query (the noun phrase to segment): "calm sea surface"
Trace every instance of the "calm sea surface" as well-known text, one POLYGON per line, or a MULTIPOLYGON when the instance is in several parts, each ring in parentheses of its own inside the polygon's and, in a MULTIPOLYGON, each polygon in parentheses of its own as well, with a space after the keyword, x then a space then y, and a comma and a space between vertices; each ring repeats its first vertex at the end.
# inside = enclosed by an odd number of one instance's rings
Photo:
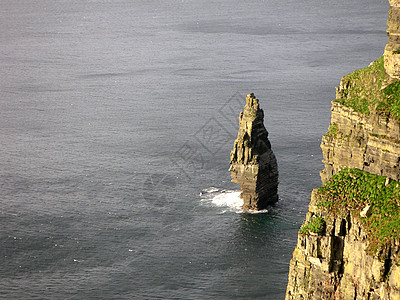
POLYGON ((381 56, 387 40, 385 32, 389 5, 386 0, 323 1, 319 0, 190 1, 66 0, 1 0, 0 9, 0 299, 284 299, 289 263, 296 242, 297 232, 304 218, 312 189, 320 185, 319 172, 322 168, 320 141, 330 122, 330 104, 341 77, 381 56), (238 128, 238 115, 244 104, 244 95, 254 91, 265 113, 265 122, 280 170, 280 202, 263 214, 242 214, 238 208, 237 195, 238 186, 230 183, 229 156, 238 128))

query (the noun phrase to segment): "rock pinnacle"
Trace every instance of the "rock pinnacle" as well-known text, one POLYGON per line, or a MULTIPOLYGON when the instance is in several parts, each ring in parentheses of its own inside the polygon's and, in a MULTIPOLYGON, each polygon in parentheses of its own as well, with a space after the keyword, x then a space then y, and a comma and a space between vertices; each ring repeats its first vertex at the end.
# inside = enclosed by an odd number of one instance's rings
POLYGON ((239 117, 239 129, 237 139, 235 140, 233 149, 230 155, 230 167, 229 171, 231 172, 232 182, 239 184, 241 187, 241 197, 244 201, 243 210, 262 210, 278 200, 278 170, 276 158, 272 151, 270 142, 268 138, 268 133, 263 124, 264 116, 263 110, 259 108, 259 101, 252 93, 246 96, 246 104, 239 117))

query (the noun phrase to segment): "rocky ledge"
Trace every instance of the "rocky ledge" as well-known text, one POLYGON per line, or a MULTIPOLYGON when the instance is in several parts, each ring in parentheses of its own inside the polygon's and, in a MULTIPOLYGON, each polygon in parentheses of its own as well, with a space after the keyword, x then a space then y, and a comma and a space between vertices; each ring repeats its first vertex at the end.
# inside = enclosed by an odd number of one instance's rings
POLYGON ((354 72, 342 78, 336 97, 332 104, 332 116, 329 130, 323 137, 321 144, 325 166, 320 176, 324 185, 313 193, 306 218, 299 232, 297 245, 290 263, 289 280, 285 299, 371 299, 400 300, 400 149, 400 86, 398 80, 387 85, 383 58, 379 58, 368 67, 354 72))
POLYGON ((246 98, 246 104, 243 112, 240 113, 239 120, 239 129, 237 139, 235 140, 233 149, 230 155, 230 167, 229 171, 231 172, 232 182, 239 184, 241 187, 241 197, 244 201, 243 210, 262 210, 278 200, 278 168, 276 159, 271 147, 268 137, 268 133, 264 126, 264 115, 263 110, 259 108, 259 100, 255 98, 254 94, 249 94, 246 98))
POLYGON ((390 5, 388 21, 387 23, 388 25, 387 33, 388 37, 388 43, 385 48, 384 54, 385 62, 385 68, 387 75, 387 82, 388 84, 400 79, 400 25, 400 0, 389 0, 390 5))
MULTIPOLYGON (((343 170, 327 184, 333 189, 322 188, 313 191, 306 219, 299 232, 298 242, 290 264, 289 282, 287 288, 286 299, 323 299, 332 300, 341 299, 400 300, 400 240, 391 236, 394 224, 393 219, 399 210, 395 211, 391 214, 386 203, 380 203, 380 197, 363 202, 359 201, 349 201, 345 197, 335 196, 336 202, 329 197, 329 192, 335 192, 346 184, 360 185, 360 191, 364 190, 363 186, 369 186, 362 181, 371 180, 371 175, 359 170, 343 170), (342 202, 338 207, 338 201, 342 202)), ((377 180, 383 185, 387 181, 388 191, 394 191, 399 182, 389 181, 382 177, 377 180)), ((346 189, 350 194, 353 187, 346 189)))
POLYGON ((297 244, 290 265, 286 299, 341 299, 400 300, 400 37, 400 0, 389 0, 390 6, 388 25, 388 35, 389 41, 383 56, 363 69, 357 70, 343 77, 336 93, 336 98, 332 103, 332 116, 329 130, 323 137, 321 144, 325 166, 321 174, 323 186, 313 191, 306 219, 299 231, 297 244))

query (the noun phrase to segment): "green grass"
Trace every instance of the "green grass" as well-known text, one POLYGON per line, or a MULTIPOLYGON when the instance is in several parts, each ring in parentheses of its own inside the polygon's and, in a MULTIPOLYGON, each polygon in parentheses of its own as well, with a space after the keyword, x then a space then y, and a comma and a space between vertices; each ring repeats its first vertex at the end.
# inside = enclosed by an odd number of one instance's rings
POLYGON ((350 211, 354 216, 358 216, 368 234, 368 238, 369 244, 367 250, 370 254, 379 254, 380 250, 385 249, 395 240, 400 241, 400 182, 392 180, 386 185, 386 177, 374 175, 367 172, 356 169, 345 169, 335 175, 319 189, 317 193, 320 199, 317 205, 326 209, 335 216, 342 214, 343 212, 350 211), (371 205, 371 213, 368 217, 362 218, 359 214, 367 205, 371 205))
POLYGON ((320 235, 323 235, 325 232, 326 227, 326 223, 324 219, 321 217, 314 217, 311 221, 301 227, 299 232, 302 234, 310 234, 310 232, 320 235))
POLYGON ((333 124, 330 124, 328 131, 325 135, 331 137, 335 137, 337 135, 338 131, 338 127, 336 123, 331 123, 333 124))
POLYGON ((384 63, 383 56, 375 61, 368 67, 355 71, 343 77, 341 83, 342 89, 338 91, 336 101, 361 113, 367 115, 375 111, 380 114, 384 114, 390 116, 399 121, 400 119, 400 82, 398 81, 391 84, 382 89, 384 83, 387 77, 384 67, 384 63))
POLYGON ((374 105, 380 101, 381 97, 381 88, 383 83, 386 78, 386 74, 384 68, 383 56, 375 61, 368 67, 355 71, 343 77, 341 84, 343 89, 338 92, 338 96, 335 101, 352 108, 357 111, 364 114, 370 114, 374 105))
POLYGON ((389 85, 382 90, 383 97, 383 101, 380 102, 377 107, 377 110, 385 113, 394 117, 395 119, 400 120, 400 82, 398 81, 389 85))

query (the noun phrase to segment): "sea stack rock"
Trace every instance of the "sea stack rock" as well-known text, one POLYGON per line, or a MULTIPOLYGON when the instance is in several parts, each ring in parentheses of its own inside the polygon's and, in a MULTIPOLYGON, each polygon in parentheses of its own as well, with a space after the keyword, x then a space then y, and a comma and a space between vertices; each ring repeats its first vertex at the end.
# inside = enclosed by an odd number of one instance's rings
POLYGON ((267 131, 263 123, 264 115, 263 110, 259 108, 259 102, 252 93, 246 96, 246 104, 243 112, 240 113, 239 120, 239 129, 237 139, 235 140, 233 149, 230 156, 230 167, 229 171, 231 172, 232 182, 239 184, 241 187, 241 197, 244 201, 243 210, 263 210, 269 205, 275 203, 278 199, 278 170, 276 158, 272 150, 267 131))

